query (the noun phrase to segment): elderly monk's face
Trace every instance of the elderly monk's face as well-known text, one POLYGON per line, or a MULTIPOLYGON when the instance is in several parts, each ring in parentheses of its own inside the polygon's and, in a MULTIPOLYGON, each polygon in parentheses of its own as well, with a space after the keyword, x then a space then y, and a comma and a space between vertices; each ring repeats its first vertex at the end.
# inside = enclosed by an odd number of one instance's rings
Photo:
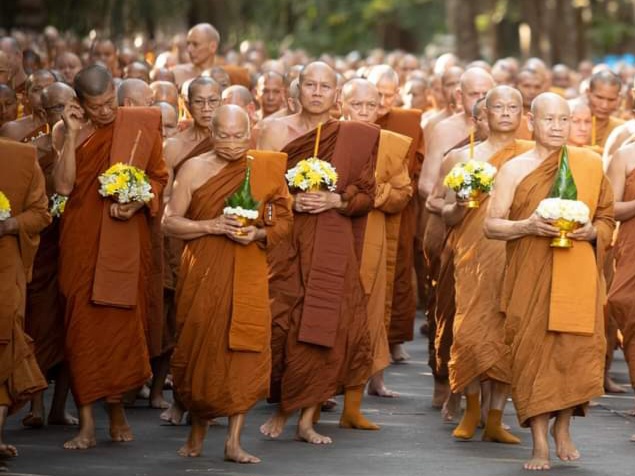
POLYGON ((567 143, 570 131, 570 111, 566 101, 554 99, 555 100, 542 101, 535 109, 535 115, 532 119, 534 134, 534 139, 536 143, 551 149, 556 149, 567 143))
POLYGON ((111 84, 103 94, 95 96, 85 96, 81 103, 81 105, 85 111, 88 118, 97 126, 104 126, 112 123, 115 119, 118 105, 114 86, 111 84))
POLYGON ((64 80, 67 84, 72 84, 75 77, 82 67, 81 60, 80 62, 79 58, 72 54, 66 53, 57 59, 56 64, 56 68, 62 73, 64 80))
POLYGON ((578 146, 590 145, 591 140, 592 122, 592 117, 590 109, 585 105, 580 105, 572 111, 571 118, 571 124, 568 142, 573 145, 578 146))
POLYGON ((490 98, 490 104, 486 107, 489 130, 496 132, 512 132, 517 130, 520 124, 522 113, 522 102, 519 96, 510 92, 502 92, 497 94, 493 94, 490 98))
POLYGON ((269 115, 283 108, 285 102, 286 90, 283 79, 282 77, 275 75, 268 75, 259 79, 256 91, 258 101, 261 105, 264 115, 269 115))
POLYGON ((8 91, 0 91, 0 125, 2 125, 13 120, 17 119, 18 106, 17 99, 15 95, 8 91))
POLYGON ((242 159, 246 155, 249 148, 250 136, 247 118, 242 115, 234 114, 230 115, 226 114, 218 118, 213 129, 214 149, 217 157, 230 162, 242 159))
POLYGON ((379 96, 375 88, 367 87, 360 87, 354 86, 343 99, 342 106, 342 115, 347 120, 356 120, 364 122, 374 123, 377 119, 378 115, 379 100, 379 96))
POLYGON ((612 85, 608 83, 598 82, 593 89, 588 91, 588 99, 592 114, 601 120, 606 120, 617 110, 619 103, 619 97, 620 89, 618 85, 612 85))
POLYGON ((379 100, 378 117, 382 117, 389 113, 396 101, 399 91, 399 84, 396 83, 387 78, 383 78, 377 82, 376 87, 379 94, 379 100))
POLYGON ((38 76, 34 78, 30 88, 28 92, 28 99, 31 106, 32 110, 37 112, 44 113, 42 106, 41 99, 41 95, 44 88, 54 82, 54 78, 48 74, 44 76, 38 76))
POLYGON ((192 94, 190 103, 189 104, 189 110, 197 126, 202 127, 211 128, 213 115, 215 111, 221 104, 221 93, 219 89, 213 85, 201 85, 196 87, 192 94))
POLYGON ((336 101, 337 95, 336 77, 332 72, 322 67, 313 67, 304 74, 303 80, 300 85, 300 101, 302 108, 312 114, 317 115, 327 113, 332 108, 336 101))

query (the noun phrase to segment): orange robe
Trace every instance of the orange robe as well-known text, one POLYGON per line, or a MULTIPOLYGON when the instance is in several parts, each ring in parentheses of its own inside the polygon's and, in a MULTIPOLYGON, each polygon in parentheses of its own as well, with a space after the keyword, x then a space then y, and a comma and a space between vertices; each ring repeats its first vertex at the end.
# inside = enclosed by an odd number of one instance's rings
POLYGON ((373 357, 372 375, 389 366, 390 357, 387 334, 389 327, 391 306, 386 303, 392 300, 392 293, 386 294, 394 279, 394 264, 396 257, 398 234, 389 232, 387 221, 392 216, 397 219, 396 226, 397 231, 401 211, 407 204, 412 196, 413 191, 408 172, 407 153, 412 140, 405 136, 383 130, 380 137, 375 176, 377 184, 374 209, 368 214, 361 265, 361 276, 368 302, 367 303, 370 340, 373 357), (388 262, 393 264, 389 269, 388 262))
MULTIPOLYGON (((329 210, 320 214, 295 213, 292 235, 271 250, 269 261, 272 266, 270 288, 272 303, 272 356, 273 360, 271 400, 280 402, 283 411, 288 412, 313 406, 324 401, 346 388, 365 384, 369 377, 372 359, 368 329, 366 302, 360 276, 360 263, 366 218, 374 203, 375 193, 374 172, 379 129, 372 125, 363 123, 330 121, 322 127, 319 157, 333 164, 339 176, 337 190, 349 204, 343 211, 329 210)), ((289 155, 288 168, 313 155, 316 130, 291 141, 283 150, 289 155)))
MULTIPOLYGON (((265 247, 258 243, 242 246, 222 235, 208 235, 185 242, 177 294, 177 318, 179 338, 173 354, 171 366, 177 392, 185 407, 201 417, 210 418, 246 413, 257 401, 268 396, 271 367, 271 315, 268 298, 267 263, 265 247)), ((253 197, 261 203, 258 226, 264 226, 267 232, 267 247, 275 246, 291 230, 292 216, 288 191, 284 174, 286 170, 286 154, 260 152, 251 163, 251 186, 253 197)), ((194 192, 186 217, 192 220, 211 220, 222 214, 225 200, 241 185, 245 175, 247 160, 231 162, 194 192)))
MULTIPOLYGON (((629 370, 631 385, 635 386, 635 266, 633 265, 635 256, 635 218, 620 222, 615 249, 616 266, 608 297, 607 315, 615 320, 623 336, 623 348, 626 362, 629 370)), ((635 200, 635 172, 631 172, 626 179, 623 198, 624 202, 635 200)))
MULTIPOLYGON (((511 366, 509 350, 504 343, 504 318, 500 311, 500 292, 505 264, 505 242, 487 239, 484 235, 483 226, 490 196, 486 196, 481 202, 479 208, 470 210, 460 223, 454 227, 455 238, 454 251, 455 302, 456 308, 453 326, 453 339, 450 352, 449 377, 452 393, 461 393, 470 382, 483 376, 500 382, 509 383, 511 366)), ((518 141, 500 150, 487 161, 498 169, 510 159, 534 147, 534 142, 518 141)))
MULTIPOLYGON (((399 344, 413 339, 413 331, 416 312, 416 298, 413 280, 414 265, 418 214, 418 199, 414 195, 401 213, 398 247, 394 282, 389 340, 390 344, 399 344)), ((378 119, 377 123, 381 128, 407 136, 413 140, 408 153, 408 169, 414 191, 417 189, 418 178, 423 160, 422 153, 423 135, 421 127, 421 111, 417 109, 408 109, 393 108, 389 113, 378 119)))
POLYGON ((128 390, 141 386, 150 375, 149 360, 146 337, 148 304, 146 295, 147 277, 151 271, 150 217, 157 214, 163 188, 167 182, 167 171, 162 156, 162 141, 160 131, 160 119, 151 108, 119 108, 116 120, 109 125, 98 129, 76 149, 76 180, 61 221, 59 282, 61 292, 65 300, 66 354, 70 367, 73 392, 78 405, 86 405, 104 397, 117 397, 128 390), (107 210, 112 200, 99 195, 98 177, 114 162, 128 160, 138 129, 143 130, 133 164, 145 169, 156 197, 128 221, 122 222, 110 218, 107 210), (115 128, 119 134, 115 141, 115 128))
POLYGON ((533 131, 530 131, 528 127, 528 119, 526 114, 522 114, 520 125, 516 132, 515 137, 516 139, 525 140, 530 141, 528 140, 533 140, 533 131))
POLYGON ((596 142, 591 146, 599 146, 602 148, 604 148, 606 141, 613 130, 624 123, 625 121, 614 116, 610 116, 608 120, 605 124, 601 125, 598 123, 596 127, 596 142))
POLYGON ((43 175, 36 162, 36 148, 0 138, 0 189, 9 200, 11 208, 11 216, 17 220, 19 233, 0 236, 0 405, 9 406, 11 411, 15 411, 37 392, 46 388, 47 384, 40 371, 34 355, 32 341, 24 332, 24 322, 26 283, 30 279, 31 269, 39 240, 39 232, 49 224, 51 218, 48 214, 43 175))
MULTIPOLYGON (((597 290, 595 302, 587 311, 594 315, 591 335, 580 335, 569 332, 547 331, 555 312, 551 304, 555 253, 567 253, 572 250, 550 249, 550 238, 529 236, 507 242, 507 264, 501 296, 501 306, 505 316, 505 341, 511 347, 512 365, 512 396, 520 424, 528 427, 530 417, 547 414, 574 407, 574 415, 585 416, 588 401, 603 394, 605 343, 603 313, 604 288, 602 269, 614 228, 612 191, 609 183, 602 173, 602 165, 595 154, 584 149, 569 147, 569 161, 578 190, 578 198, 582 200, 591 188, 597 189, 595 196, 584 200, 590 208, 598 235, 594 258, 592 245, 587 242, 576 241, 573 246, 598 261, 591 273, 581 274, 574 263, 558 285, 558 289, 564 284, 574 289, 594 279, 597 290), (591 183, 587 177, 600 177, 591 183)), ((522 220, 534 213, 540 201, 548 196, 558 169, 559 152, 554 154, 523 179, 517 188, 509 216, 509 220, 522 220)), ((586 297, 581 295, 568 302, 571 308, 586 297)), ((564 313, 574 321, 580 320, 575 309, 572 313, 564 313)))
MULTIPOLYGON (((34 340, 36 357, 41 370, 45 374, 64 359, 64 313, 58 283, 59 227, 59 219, 57 216, 40 234, 40 242, 33 266, 32 279, 27 288, 25 331, 34 340)), ((46 194, 50 198, 54 192, 52 185, 52 171, 54 163, 54 151, 39 158, 39 164, 44 174, 46 187, 46 194)))
POLYGON ((252 87, 251 80, 248 69, 244 67, 233 65, 224 65, 220 67, 230 76, 230 80, 232 85, 241 85, 249 89, 253 88, 252 87))

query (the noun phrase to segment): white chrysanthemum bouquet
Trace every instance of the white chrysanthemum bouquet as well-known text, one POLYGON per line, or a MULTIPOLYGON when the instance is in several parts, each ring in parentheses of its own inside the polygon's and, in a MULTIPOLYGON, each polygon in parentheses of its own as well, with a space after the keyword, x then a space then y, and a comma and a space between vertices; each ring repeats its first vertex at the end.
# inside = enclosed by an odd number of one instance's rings
POLYGON ((491 191, 497 170, 495 167, 487 162, 470 159, 466 162, 459 163, 455 165, 444 179, 444 185, 452 190, 456 193, 457 197, 463 200, 469 200, 467 208, 479 208, 479 197, 481 193, 487 193, 491 191))

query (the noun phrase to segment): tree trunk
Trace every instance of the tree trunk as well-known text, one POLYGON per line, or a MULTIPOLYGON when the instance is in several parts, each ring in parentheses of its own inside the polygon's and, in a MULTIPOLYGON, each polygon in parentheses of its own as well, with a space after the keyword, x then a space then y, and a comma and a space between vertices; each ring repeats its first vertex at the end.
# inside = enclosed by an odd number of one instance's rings
POLYGON ((476 4, 471 0, 446 0, 446 9, 449 27, 455 38, 455 51, 459 58, 466 61, 471 61, 480 58, 479 38, 475 22, 475 17, 477 13, 476 4))

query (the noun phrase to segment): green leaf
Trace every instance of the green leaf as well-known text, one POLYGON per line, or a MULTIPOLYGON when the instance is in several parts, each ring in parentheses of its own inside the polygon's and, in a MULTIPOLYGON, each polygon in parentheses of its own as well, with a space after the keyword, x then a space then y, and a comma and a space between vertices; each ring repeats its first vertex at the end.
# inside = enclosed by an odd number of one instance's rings
POLYGON ((570 168, 568 156, 568 150, 566 146, 563 146, 561 151, 559 167, 550 193, 548 198, 558 198, 570 200, 577 200, 577 188, 570 168))
POLYGON ((233 207, 240 207, 247 210, 256 210, 260 207, 260 202, 256 201, 251 194, 250 182, 251 170, 249 164, 246 169, 245 177, 239 189, 225 200, 226 206, 233 207))

